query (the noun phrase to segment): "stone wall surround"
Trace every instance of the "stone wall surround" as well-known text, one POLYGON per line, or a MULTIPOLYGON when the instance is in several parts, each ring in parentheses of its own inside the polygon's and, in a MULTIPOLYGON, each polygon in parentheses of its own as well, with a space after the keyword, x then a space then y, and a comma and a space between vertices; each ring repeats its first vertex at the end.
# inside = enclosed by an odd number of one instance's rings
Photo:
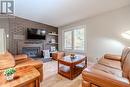
MULTIPOLYGON (((48 25, 40 23, 25 19, 18 17, 14 17, 16 18, 9 18, 9 22, 8 20, 9 26, 9 44, 8 42, 9 46, 8 50, 14 54, 18 54, 18 44, 20 41, 24 42, 25 41, 38 42, 39 40, 28 40, 26 39, 26 29, 29 28, 44 29, 45 29, 49 32, 54 32, 58 33, 58 29, 59 28, 48 25), (23 40, 19 39, 14 39, 14 35, 20 35, 25 36, 25 38, 21 39, 23 40)), ((45 42, 46 44, 46 40, 41 40, 43 41, 40 40, 40 42, 44 42, 43 43, 43 45, 46 45, 44 44, 45 42)))

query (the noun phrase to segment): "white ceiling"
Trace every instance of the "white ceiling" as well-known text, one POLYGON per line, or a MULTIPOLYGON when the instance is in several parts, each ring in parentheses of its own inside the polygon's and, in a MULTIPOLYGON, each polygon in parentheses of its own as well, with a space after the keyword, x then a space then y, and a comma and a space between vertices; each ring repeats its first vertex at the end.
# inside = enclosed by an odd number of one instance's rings
POLYGON ((130 2, 130 0, 15 0, 15 15, 21 17, 35 21, 47 24, 52 25, 57 27, 65 25, 79 20, 93 16, 109 11, 119 8, 120 8, 129 4, 130 2))

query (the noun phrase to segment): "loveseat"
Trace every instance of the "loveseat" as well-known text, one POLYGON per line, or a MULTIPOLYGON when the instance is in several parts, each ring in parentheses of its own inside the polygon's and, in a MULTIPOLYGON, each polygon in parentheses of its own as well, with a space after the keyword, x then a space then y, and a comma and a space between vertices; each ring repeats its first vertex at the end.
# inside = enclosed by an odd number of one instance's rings
POLYGON ((126 48, 124 48, 124 49, 121 56, 118 55, 106 54, 98 61, 99 62, 95 64, 91 66, 90 66, 83 70, 82 75, 82 87, 130 87, 130 48, 128 47, 126 48))
POLYGON ((43 78, 43 65, 42 61, 34 60, 32 58, 28 58, 27 55, 24 54, 20 55, 13 56, 11 53, 7 52, 6 52, 3 54, 4 53, 0 54, 0 72, 8 68, 13 67, 17 68, 27 66, 34 66, 40 73, 40 79, 42 82, 43 78))

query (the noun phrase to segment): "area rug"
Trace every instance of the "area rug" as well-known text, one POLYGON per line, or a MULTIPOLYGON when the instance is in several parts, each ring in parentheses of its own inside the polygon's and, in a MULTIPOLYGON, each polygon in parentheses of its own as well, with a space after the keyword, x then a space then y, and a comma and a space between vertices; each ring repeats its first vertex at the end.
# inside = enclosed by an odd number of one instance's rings
POLYGON ((41 85, 43 86, 41 87, 81 87, 81 84, 82 78, 80 74, 77 78, 73 79, 75 80, 70 80, 58 74, 57 73, 57 61, 52 61, 44 63, 44 79, 41 85))

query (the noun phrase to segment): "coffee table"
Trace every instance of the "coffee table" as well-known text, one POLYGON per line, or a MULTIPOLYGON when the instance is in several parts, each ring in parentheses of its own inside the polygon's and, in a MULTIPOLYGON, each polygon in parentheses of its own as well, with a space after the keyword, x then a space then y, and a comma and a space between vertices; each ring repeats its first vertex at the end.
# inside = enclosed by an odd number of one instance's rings
POLYGON ((40 78, 39 80, 40 76, 40 72, 39 74, 38 70, 31 66, 24 66, 26 67, 21 67, 16 69, 16 72, 14 76, 14 80, 8 81, 6 80, 4 75, 3 72, 0 72, 0 87, 40 87, 40 78))
POLYGON ((86 57, 83 55, 77 55, 73 58, 69 57, 71 56, 66 56, 62 58, 58 59, 58 74, 59 74, 67 78, 72 80, 73 79, 79 75, 79 73, 80 75, 82 71, 87 65, 87 57, 86 57))

